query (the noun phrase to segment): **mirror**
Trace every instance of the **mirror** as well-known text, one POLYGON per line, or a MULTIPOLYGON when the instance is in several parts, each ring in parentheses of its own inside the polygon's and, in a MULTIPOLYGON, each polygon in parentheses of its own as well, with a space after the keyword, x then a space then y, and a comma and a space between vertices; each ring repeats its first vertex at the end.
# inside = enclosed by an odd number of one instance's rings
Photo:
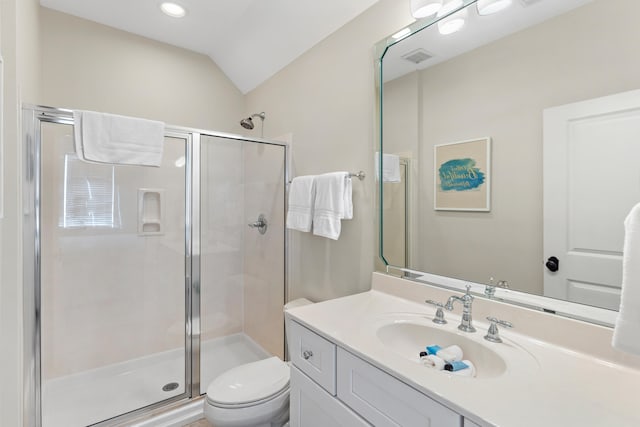
POLYGON ((514 0, 509 8, 493 15, 479 16, 474 0, 448 17, 465 14, 465 24, 459 32, 442 35, 436 17, 412 24, 412 34, 396 41, 392 37, 379 43, 381 146, 378 151, 385 154, 380 187, 380 253, 386 264, 415 272, 410 275, 432 283, 448 285, 472 282, 477 293, 483 294, 492 277, 494 284, 507 283, 508 290, 497 289, 494 296, 562 313, 612 325, 619 302, 624 217, 640 199, 640 170, 635 159, 640 158, 640 57, 635 40, 640 40, 640 30, 635 17, 640 15, 640 2, 629 0, 514 0))

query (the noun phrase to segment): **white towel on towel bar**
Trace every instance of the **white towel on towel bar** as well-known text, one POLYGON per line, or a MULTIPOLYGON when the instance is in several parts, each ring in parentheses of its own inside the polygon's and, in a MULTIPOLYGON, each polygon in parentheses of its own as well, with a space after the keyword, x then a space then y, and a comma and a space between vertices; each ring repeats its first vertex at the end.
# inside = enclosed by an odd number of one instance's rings
POLYGON ((613 335, 612 346, 623 351, 640 355, 640 203, 633 207, 625 220, 625 235, 623 253, 623 271, 620 309, 618 314, 613 335))
POLYGON ((306 232, 311 231, 313 217, 313 213, 316 191, 316 176, 299 176, 292 180, 289 190, 289 195, 288 210, 286 220, 286 224, 287 228, 299 231, 306 232))
POLYGON ((164 139, 164 123, 162 122, 89 111, 74 111, 74 140, 76 153, 80 159, 91 162, 111 164, 118 164, 152 166, 160 166, 162 158, 164 139))
POLYGON ((353 215, 352 192, 352 186, 351 179, 348 172, 334 172, 316 176, 316 195, 314 207, 313 224, 313 234, 335 240, 339 238, 341 231, 341 219, 351 219, 353 215))

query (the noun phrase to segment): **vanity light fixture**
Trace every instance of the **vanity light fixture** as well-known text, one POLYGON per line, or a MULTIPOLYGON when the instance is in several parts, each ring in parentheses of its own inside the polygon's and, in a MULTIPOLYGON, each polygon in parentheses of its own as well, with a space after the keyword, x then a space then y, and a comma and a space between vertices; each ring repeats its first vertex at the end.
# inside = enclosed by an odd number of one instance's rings
POLYGON ((181 18, 185 16, 186 12, 185 8, 178 4, 170 2, 164 2, 159 6, 162 12, 171 17, 177 18, 181 18))
MULTIPOLYGON (((464 26, 467 15, 467 9, 465 8, 438 21, 438 29, 441 35, 446 35, 451 34, 460 30, 464 26)), ((449 0, 437 13, 437 17, 442 17, 457 9, 463 5, 462 0, 449 0)))
POLYGON ((478 0, 476 5, 477 9, 479 15, 487 15, 491 14, 496 13, 506 8, 512 4, 512 0, 478 0))
POLYGON ((418 19, 427 17, 432 15, 438 12, 441 8, 443 4, 443 0, 411 0, 411 13, 414 18, 418 19))

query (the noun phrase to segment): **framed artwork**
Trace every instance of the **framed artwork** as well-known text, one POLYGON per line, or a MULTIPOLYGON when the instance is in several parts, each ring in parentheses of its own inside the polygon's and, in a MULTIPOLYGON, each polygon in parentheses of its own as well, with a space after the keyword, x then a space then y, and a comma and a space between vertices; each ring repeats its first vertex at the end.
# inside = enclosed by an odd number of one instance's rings
POLYGON ((452 211, 477 211, 486 212, 490 211, 490 193, 491 139, 487 137, 470 140, 444 144, 434 146, 434 209, 452 211))

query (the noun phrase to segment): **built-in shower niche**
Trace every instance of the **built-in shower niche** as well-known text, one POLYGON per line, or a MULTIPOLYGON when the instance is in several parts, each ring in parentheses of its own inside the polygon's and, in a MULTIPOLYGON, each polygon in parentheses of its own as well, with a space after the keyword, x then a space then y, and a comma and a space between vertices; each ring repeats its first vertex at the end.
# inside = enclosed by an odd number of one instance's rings
POLYGON ((164 203, 164 189, 156 189, 142 188, 138 190, 138 234, 143 235, 163 235, 164 229, 162 219, 165 210, 164 203))

